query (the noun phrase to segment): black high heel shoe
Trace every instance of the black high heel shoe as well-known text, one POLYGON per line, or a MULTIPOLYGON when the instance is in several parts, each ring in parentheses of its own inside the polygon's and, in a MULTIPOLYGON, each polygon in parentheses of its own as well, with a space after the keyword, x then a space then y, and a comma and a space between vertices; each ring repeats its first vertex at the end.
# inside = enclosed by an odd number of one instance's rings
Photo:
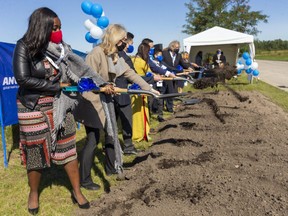
POLYGON ((73 204, 76 204, 77 203, 79 207, 79 208, 84 209, 89 209, 90 207, 90 202, 87 201, 87 202, 83 204, 79 204, 78 201, 75 196, 73 192, 72 191, 71 197, 73 204))
POLYGON ((32 215, 37 215, 39 211, 39 207, 35 208, 28 208, 28 212, 32 215))

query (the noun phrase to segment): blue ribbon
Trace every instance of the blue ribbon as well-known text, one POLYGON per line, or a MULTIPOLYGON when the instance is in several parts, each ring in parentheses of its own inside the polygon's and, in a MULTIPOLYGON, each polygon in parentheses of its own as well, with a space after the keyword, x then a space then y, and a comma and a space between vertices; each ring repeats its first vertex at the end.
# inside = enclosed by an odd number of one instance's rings
POLYGON ((134 83, 128 87, 128 89, 135 90, 140 90, 141 89, 139 85, 135 83, 134 83))
POLYGON ((100 89, 94 82, 91 78, 81 78, 79 82, 78 83, 78 91, 82 93, 83 92, 85 91, 98 90, 100 89))

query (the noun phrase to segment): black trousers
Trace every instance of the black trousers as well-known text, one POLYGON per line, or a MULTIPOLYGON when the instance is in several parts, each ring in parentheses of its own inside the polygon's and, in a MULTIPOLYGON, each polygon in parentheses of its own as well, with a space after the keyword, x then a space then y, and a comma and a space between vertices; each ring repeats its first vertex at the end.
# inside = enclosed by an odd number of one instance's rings
MULTIPOLYGON (((164 90, 165 88, 164 93, 167 94, 172 93, 176 93, 177 91, 177 86, 175 81, 167 81, 167 80, 163 82, 164 90)), ((166 101, 166 107, 168 112, 173 112, 173 98, 168 98, 164 101, 166 101)))
MULTIPOLYGON (((89 183, 93 182, 91 176, 91 169, 94 162, 96 145, 99 143, 100 137, 100 129, 96 128, 92 128, 87 126, 85 126, 85 128, 87 136, 86 141, 82 150, 80 154, 80 158, 79 159, 80 165, 79 169, 80 173, 80 181, 81 185, 88 185, 89 183)), ((105 152, 105 156, 104 167, 107 175, 108 174, 112 174, 116 173, 116 171, 114 167, 115 157, 114 145, 108 142, 107 144, 105 141, 105 146, 104 148, 105 152)))
MULTIPOLYGON (((163 99, 159 99, 151 97, 153 99, 152 108, 153 113, 159 114, 158 115, 158 117, 163 117, 164 100, 163 99)), ((154 85, 153 88, 159 91, 161 95, 162 94, 165 94, 166 89, 164 85, 164 82, 162 87, 157 87, 157 84, 154 85)))
POLYGON ((119 117, 120 119, 122 130, 123 139, 124 143, 124 147, 123 151, 128 150, 134 150, 134 146, 132 142, 132 109, 131 104, 123 105, 121 105, 115 101, 114 100, 114 104, 116 116, 117 120, 119 117))

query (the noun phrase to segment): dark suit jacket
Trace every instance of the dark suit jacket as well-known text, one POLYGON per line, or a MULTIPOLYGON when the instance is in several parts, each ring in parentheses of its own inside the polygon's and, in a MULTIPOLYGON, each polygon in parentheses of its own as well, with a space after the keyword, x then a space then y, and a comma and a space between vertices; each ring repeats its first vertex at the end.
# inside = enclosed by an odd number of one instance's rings
MULTIPOLYGON (((127 105, 131 103, 131 100, 129 94, 120 94, 122 95, 118 95, 114 96, 114 100, 121 106, 127 105)), ((130 83, 123 75, 121 76, 116 78, 115 83, 117 87, 123 88, 127 89, 129 83, 130 83)), ((120 51, 118 54, 120 58, 121 56, 130 67, 132 69, 135 71, 135 69, 131 59, 126 53, 125 51, 120 51)))
POLYGON ((163 59, 162 64, 166 66, 169 71, 172 71, 177 72, 177 65, 181 65, 184 69, 186 69, 190 67, 190 65, 189 63, 185 63, 183 59, 182 58, 181 54, 176 54, 176 56, 174 64, 173 63, 172 56, 171 58, 170 51, 168 50, 164 50, 162 53, 163 59))
MULTIPOLYGON (((217 54, 214 54, 213 57, 212 62, 213 60, 213 64, 216 66, 220 66, 219 65, 216 61, 217 59, 218 61, 217 54)), ((220 57, 221 63, 225 64, 226 62, 226 57, 225 56, 221 54, 220 57)))

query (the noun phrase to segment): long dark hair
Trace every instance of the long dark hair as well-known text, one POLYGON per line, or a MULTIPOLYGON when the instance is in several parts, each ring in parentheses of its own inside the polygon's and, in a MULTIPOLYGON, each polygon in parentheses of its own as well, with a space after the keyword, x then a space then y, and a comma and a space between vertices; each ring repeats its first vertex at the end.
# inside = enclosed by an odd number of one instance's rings
POLYGON ((29 19, 29 21, 28 28, 22 39, 27 47, 31 56, 32 57, 33 57, 46 49, 48 44, 50 40, 50 36, 53 28, 54 22, 54 18, 58 17, 56 13, 50 9, 46 7, 42 7, 35 10, 31 15, 29 19))
POLYGON ((136 56, 138 56, 142 58, 146 63, 145 66, 145 70, 149 69, 148 68, 149 54, 150 47, 149 45, 145 43, 142 43, 138 46, 138 50, 136 56))

